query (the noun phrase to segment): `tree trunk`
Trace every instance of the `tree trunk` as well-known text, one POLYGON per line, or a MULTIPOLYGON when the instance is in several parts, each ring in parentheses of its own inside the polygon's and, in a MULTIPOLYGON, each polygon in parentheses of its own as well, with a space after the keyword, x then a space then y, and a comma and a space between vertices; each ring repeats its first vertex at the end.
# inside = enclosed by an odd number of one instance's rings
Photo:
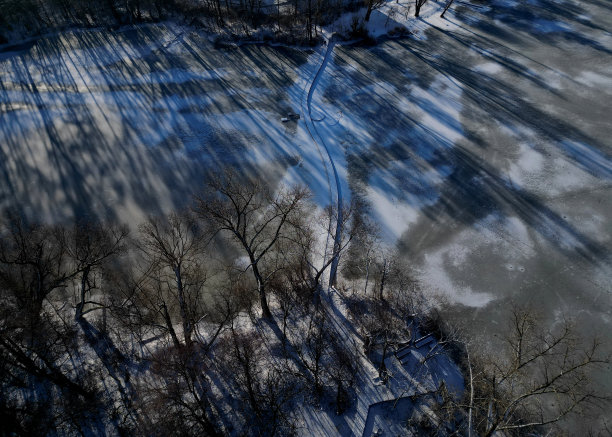
POLYGON ((316 299, 320 298, 317 296, 320 289, 320 281, 323 274, 327 268, 331 264, 332 264, 334 260, 333 256, 322 266, 320 270, 318 270, 312 281, 312 288, 311 288, 313 295, 316 299))
POLYGON ((190 379, 191 392, 200 408, 201 413, 199 415, 195 415, 196 419, 202 426, 205 432, 205 435, 213 437, 221 437, 222 435, 217 429, 217 428, 209 416, 209 411, 212 411, 211 404, 206 394, 209 390, 198 376, 198 372, 195 371, 193 367, 186 367, 186 377, 190 379))
POLYGON ((260 273, 257 265, 253 257, 251 255, 252 268, 257 284, 260 301, 262 312, 262 317, 266 319, 272 319, 272 315, 269 309, 266 296, 264 283, 263 278, 260 273))
POLYGON ((383 268, 381 274, 381 279, 379 293, 379 298, 380 300, 384 300, 384 289, 387 273, 388 265, 388 261, 385 259, 383 262, 383 268))
POLYGON ((181 319, 185 344, 189 349, 192 344, 192 332, 193 328, 188 314, 187 305, 185 301, 184 290, 182 279, 181 267, 179 266, 174 267, 174 270, 176 281, 181 319))
MULTIPOLYGON (((337 282, 337 271, 339 263, 340 257, 340 249, 341 251, 340 245, 337 240, 334 244, 334 248, 332 261, 330 269, 330 279, 329 283, 330 287, 335 287, 337 282)), ((342 232, 341 226, 339 223, 336 233, 338 234, 342 232)))
POLYGON ((243 369, 248 397, 251 407, 257 416, 261 416, 261 411, 258 404, 254 386, 255 382, 250 367, 250 354, 247 350, 248 346, 244 345, 245 349, 241 352, 236 335, 232 327, 232 333, 234 336, 233 340, 236 357, 243 369))
POLYGON ((494 424, 489 427, 484 437, 490 437, 496 432, 497 428, 497 424, 494 424))
POLYGON ((379 377, 383 383, 387 383, 387 370, 385 362, 387 351, 389 345, 386 339, 383 348, 381 363, 379 369, 379 377))
POLYGON ((142 13, 141 9, 140 0, 135 0, 135 17, 137 21, 138 22, 142 22, 142 13))
POLYGON ((83 310, 85 305, 86 291, 86 287, 90 270, 89 266, 84 269, 81 279, 80 296, 80 300, 76 307, 75 320, 80 320, 83 316, 83 310))
POLYGON ((469 370, 470 382, 470 401, 468 411, 468 437, 472 437, 472 416, 473 408, 474 388, 474 384, 469 352, 467 352, 467 358, 469 370))
POLYGON ((155 3, 156 11, 157 9, 158 20, 162 20, 163 18, 163 8, 161 2, 161 0, 156 0, 155 3))
POLYGON ((165 303, 163 303, 161 308, 163 312, 163 316, 164 318, 172 339, 174 344, 177 349, 181 349, 181 344, 175 331, 172 324, 172 320, 171 319, 165 303))
MULTIPOLYGON (((497 417, 493 400, 489 401, 487 416, 487 421, 486 432, 485 437, 490 437, 494 433, 497 428, 498 424, 497 417)), ((495 399, 496 394, 495 386, 496 388, 495 375, 492 382, 493 394, 493 399, 495 399)))
POLYGON ((287 340, 288 342, 286 331, 289 313, 289 308, 285 308, 283 314, 283 330, 282 328, 283 336, 282 342, 283 352, 284 356, 287 357, 287 340))
POLYGON ((369 280, 370 271, 371 259, 368 254, 368 256, 366 264, 366 274, 364 290, 364 295, 367 295, 367 292, 369 280))
POLYGON ((368 8, 364 19, 365 22, 369 22, 370 17, 373 9, 373 6, 374 0, 369 0, 368 4, 368 8))
POLYGON ((444 16, 447 11, 450 7, 454 1, 455 0, 448 0, 446 5, 443 11, 440 16, 442 18, 444 18, 444 16))
POLYGON ((309 43, 312 43, 312 0, 308 0, 308 13, 307 17, 308 23, 307 21, 308 29, 308 33, 309 43))

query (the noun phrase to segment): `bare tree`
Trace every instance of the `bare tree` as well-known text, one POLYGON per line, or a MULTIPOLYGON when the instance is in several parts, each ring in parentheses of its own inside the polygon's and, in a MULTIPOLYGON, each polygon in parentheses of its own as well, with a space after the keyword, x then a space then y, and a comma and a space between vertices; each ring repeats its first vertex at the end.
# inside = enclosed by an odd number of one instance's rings
POLYGON ((407 320, 413 320, 418 324, 424 316, 431 313, 433 303, 425 295, 417 280, 414 277, 410 267, 409 262, 404 259, 397 253, 386 251, 383 254, 380 272, 379 295, 377 297, 382 300, 386 300, 391 308, 397 313, 407 320), (383 273, 386 277, 385 282, 382 281, 383 273), (385 291, 387 297, 383 299, 385 291))
POLYGON ((206 241, 204 235, 197 226, 196 222, 188 213, 178 214, 173 213, 163 219, 151 218, 139 227, 141 239, 140 245, 149 265, 148 272, 155 272, 153 284, 154 294, 158 299, 158 303, 161 313, 173 340, 178 348, 183 344, 189 349, 192 345, 194 328, 196 324, 203 315, 202 300, 203 289, 207 274, 202 255, 206 241), (179 342, 174 330, 169 306, 177 305, 183 334, 183 343, 179 342), (171 296, 170 300, 163 296, 171 296))
POLYGON ((52 292, 66 287, 67 283, 79 273, 75 270, 67 270, 66 231, 59 226, 27 225, 19 217, 9 217, 0 231, 4 238, 0 239, 0 284, 4 290, 10 290, 17 301, 23 318, 29 322, 32 333, 42 311, 44 302, 52 292))
POLYGON ((349 306, 353 320, 357 321, 363 334, 365 352, 372 360, 378 360, 378 370, 380 379, 385 383, 388 379, 388 373, 385 361, 390 350, 411 337, 403 314, 397 312, 385 301, 368 298, 360 298, 358 302, 354 305, 349 306))
POLYGON ((325 374, 324 371, 331 344, 331 335, 324 311, 312 311, 309 316, 309 322, 305 330, 303 338, 296 347, 299 356, 301 361, 308 371, 309 375, 312 379, 313 389, 317 402, 319 402, 322 395, 325 382, 324 378, 325 374))
MULTIPOLYGON (((244 429, 237 431, 241 435, 257 435, 276 436, 293 435, 295 431, 295 420, 293 416, 293 408, 295 399, 302 387, 293 368, 271 358, 264 346, 266 342, 265 335, 249 329, 242 329, 234 324, 230 324, 230 335, 223 338, 217 351, 224 359, 219 369, 219 374, 229 386, 236 403, 239 407, 244 429)), ((234 424, 237 417, 233 417, 234 424)))
POLYGON ((67 251, 73 265, 73 269, 79 272, 78 288, 79 298, 74 316, 78 320, 88 313, 97 310, 107 308, 104 303, 90 300, 90 295, 92 291, 99 288, 103 268, 112 262, 116 256, 123 254, 127 249, 126 240, 128 233, 127 227, 87 221, 81 221, 74 226, 68 238, 67 251), (90 306, 86 311, 85 306, 90 306))
POLYGON ((309 195, 307 189, 300 187, 288 189, 281 188, 276 194, 259 182, 241 181, 234 171, 228 170, 222 175, 212 178, 208 185, 210 191, 204 193, 196 199, 195 212, 206 222, 210 224, 215 231, 229 234, 239 245, 248 257, 249 263, 246 270, 251 269, 257 286, 263 317, 271 320, 272 316, 268 306, 266 291, 267 280, 277 271, 264 271, 266 262, 276 247, 291 231, 292 224, 301 213, 303 204, 309 195))
POLYGON ((365 213, 356 213, 353 223, 353 237, 347 250, 347 261, 344 263, 343 270, 344 277, 363 278, 364 280, 363 294, 367 296, 369 286, 379 257, 383 250, 381 245, 380 230, 377 224, 373 222, 369 216, 365 213))
POLYGON ((472 375, 473 384, 470 390, 475 388, 476 394, 472 395, 468 407, 475 420, 474 426, 481 431, 481 435, 489 437, 498 432, 510 432, 554 425, 572 413, 577 413, 609 402, 610 398, 601 393, 592 379, 592 370, 609 365, 609 357, 603 353, 601 343, 596 340, 587 341, 578 337, 571 322, 565 321, 547 329, 532 311, 519 307, 512 307, 507 333, 503 338, 502 349, 496 351, 496 357, 485 357, 478 380, 472 375))
POLYGON ((358 354, 356 350, 352 348, 350 343, 337 339, 339 338, 332 337, 330 352, 329 351, 330 358, 329 363, 325 366, 325 370, 328 375, 330 380, 336 385, 336 414, 340 415, 344 413, 350 404, 350 398, 348 390, 354 383, 358 369, 358 354))
POLYGON ((299 309, 306 309, 311 302, 310 295, 305 299, 301 290, 303 282, 302 271, 295 272, 293 269, 286 269, 287 278, 280 277, 271 285, 275 292, 281 312, 281 322, 282 340, 283 351, 285 356, 289 356, 289 349, 288 328, 296 324, 296 319, 301 316, 299 309), (299 276, 296 279, 294 275, 299 276))
POLYGON ((219 425, 219 413, 216 409, 207 373, 210 362, 204 351, 194 348, 189 351, 175 349, 169 350, 162 349, 155 352, 148 360, 151 364, 151 372, 150 377, 142 380, 139 385, 140 401, 140 409, 153 418, 151 422, 146 424, 143 434, 152 435, 168 435, 172 434, 185 435, 201 435, 215 437, 223 435, 219 425))
POLYGON ((383 253, 380 261, 379 270, 380 276, 378 286, 378 299, 383 300, 386 298, 384 293, 386 284, 387 284, 389 274, 392 267, 393 258, 387 253, 383 253))
MULTIPOLYGON (((211 388, 211 376, 217 363, 227 366, 232 356, 216 349, 217 340, 221 337, 236 315, 239 307, 238 297, 227 291, 207 298, 206 314, 201 318, 202 322, 195 325, 193 332, 198 341, 193 342, 191 348, 183 347, 157 347, 147 356, 152 374, 147 378, 142 378, 139 387, 140 400, 139 404, 140 410, 152 417, 144 434, 171 434, 219 436, 223 434, 221 424, 223 420, 223 412, 219 410, 217 399, 211 388)), ((171 341, 175 345, 179 341, 177 337, 171 341)))

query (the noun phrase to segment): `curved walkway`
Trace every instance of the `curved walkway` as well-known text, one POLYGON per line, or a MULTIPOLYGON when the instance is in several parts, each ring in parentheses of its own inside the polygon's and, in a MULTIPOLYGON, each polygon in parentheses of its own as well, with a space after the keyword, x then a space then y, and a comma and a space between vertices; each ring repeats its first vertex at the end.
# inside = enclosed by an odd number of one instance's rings
POLYGON ((342 190, 339 176, 334 162, 328 147, 323 138, 319 133, 314 123, 322 120, 314 120, 312 116, 312 97, 315 91, 333 52, 335 44, 334 38, 329 40, 326 52, 323 61, 316 74, 309 89, 307 97, 307 109, 306 126, 314 142, 318 145, 322 145, 326 152, 333 171, 336 188, 336 201, 337 215, 333 254, 334 259, 331 264, 329 286, 335 284, 337 268, 339 260, 339 252, 341 241, 343 214, 342 208, 343 202, 342 190))

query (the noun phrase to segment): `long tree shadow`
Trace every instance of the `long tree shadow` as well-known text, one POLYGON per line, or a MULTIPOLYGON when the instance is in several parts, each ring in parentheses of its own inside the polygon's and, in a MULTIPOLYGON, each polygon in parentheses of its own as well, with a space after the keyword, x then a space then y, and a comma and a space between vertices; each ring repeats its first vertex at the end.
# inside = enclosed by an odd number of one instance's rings
POLYGON ((490 35, 496 35, 504 38, 516 32, 536 36, 539 41, 554 46, 564 42, 568 42, 591 48, 606 54, 612 54, 612 50, 580 29, 576 29, 576 25, 590 30, 604 32, 609 34, 609 30, 598 25, 588 18, 591 11, 584 6, 593 6, 610 9, 610 5, 594 0, 587 1, 582 4, 571 2, 560 2, 553 0, 539 0, 530 2, 497 2, 489 8, 473 10, 459 9, 456 16, 461 19, 476 15, 476 20, 470 19, 470 26, 490 35), (506 27, 507 29, 501 28, 500 24, 506 27))
POLYGON ((609 258, 609 251, 605 246, 583 234, 545 204, 537 196, 509 184, 505 178, 499 176, 498 172, 485 164, 477 156, 463 148, 458 147, 449 152, 449 159, 454 162, 454 170, 441 187, 439 199, 436 203, 423 209, 423 213, 433 221, 438 221, 443 217, 450 217, 466 225, 471 225, 493 213, 498 213, 509 216, 516 215, 526 224, 556 246, 558 250, 571 254, 577 254, 589 262, 596 262, 609 258))
POLYGON ((278 111, 278 101, 289 101, 287 90, 297 80, 299 68, 308 60, 308 53, 298 50, 247 47, 230 53, 212 50, 210 43, 192 34, 185 36, 163 26, 142 26, 123 32, 92 31, 74 32, 39 40, 26 50, 2 57, 0 70, 7 70, 0 78, 0 110, 6 111, 0 120, 2 186, 0 208, 18 204, 40 217, 62 220, 72 216, 104 214, 108 220, 122 219, 115 205, 124 205, 151 213, 182 207, 210 171, 228 165, 239 167, 244 174, 258 174, 262 165, 277 165, 281 170, 296 165, 297 159, 286 147, 290 134, 282 132, 280 126, 269 134, 262 127, 261 115, 255 116, 256 111, 278 111), (264 162, 255 162, 244 157, 261 144, 270 158, 264 162), (33 182, 39 189, 26 196, 23 181, 33 182), (273 92, 260 92, 267 87, 273 92))
POLYGON ((126 407, 128 414, 137 414, 132 407, 133 403, 137 398, 136 392, 131 382, 131 373, 134 367, 132 360, 118 349, 108 334, 96 328, 84 318, 80 317, 77 322, 81 328, 87 343, 95 352, 107 371, 110 377, 115 381, 117 388, 126 407))
MULTIPOLYGON (((483 81, 481 76, 460 62, 450 58, 433 57, 427 50, 408 45, 404 47, 420 60, 441 74, 445 76, 459 81, 463 94, 483 111, 507 125, 514 124, 527 127, 542 135, 556 146, 561 148, 566 155, 587 171, 595 176, 608 178, 612 178, 612 162, 604 153, 609 147, 570 123, 548 114, 531 102, 525 99, 520 91, 506 83, 494 79, 483 81), (568 140, 577 142, 584 145, 584 150, 577 153, 576 148, 568 145, 568 140)), ((440 30, 443 34, 447 32, 440 30)))
MULTIPOLYGON (((526 65, 539 65, 562 75, 559 71, 537 62, 482 36, 482 46, 474 46, 464 34, 431 26, 425 42, 402 40, 367 52, 362 49, 342 49, 334 60, 339 69, 347 68, 353 94, 333 84, 325 91, 329 101, 338 100, 346 111, 352 111, 374 136, 357 131, 351 133, 361 145, 348 151, 349 176, 354 182, 353 187, 375 187, 380 193, 397 196, 433 221, 449 217, 467 226, 472 225, 492 213, 518 217, 561 251, 575 253, 589 262, 600 261, 608 257, 605 247, 569 223, 548 205, 548 200, 512 183, 500 165, 487 160, 501 146, 491 142, 492 130, 502 127, 512 132, 531 131, 538 141, 558 152, 563 158, 591 176, 603 181, 612 179, 612 162, 607 152, 610 148, 598 133, 588 131, 586 124, 563 118, 563 112, 544 111, 545 105, 526 93, 532 88, 564 102, 565 94, 550 87, 544 76, 526 65), (461 114, 455 114, 442 104, 438 105, 431 102, 445 101, 445 91, 436 91, 439 84, 461 90, 457 101, 450 100, 448 104, 461 108, 461 114), (421 122, 425 116, 461 135, 459 142, 445 135, 443 130, 432 130, 421 122), (482 63, 483 59, 504 68, 504 76, 476 70, 473 65, 482 63), (422 112, 398 108, 398 92, 405 92, 406 98, 422 112), (480 130, 469 126, 480 117, 484 125, 480 130), (378 76, 384 63, 392 68, 378 76), (412 54, 413 58, 395 56, 399 52, 412 54), (428 175, 433 172, 437 175, 431 181, 428 175), (515 78, 526 79, 517 83, 515 78)), ((556 43, 551 35, 542 45, 556 43)))

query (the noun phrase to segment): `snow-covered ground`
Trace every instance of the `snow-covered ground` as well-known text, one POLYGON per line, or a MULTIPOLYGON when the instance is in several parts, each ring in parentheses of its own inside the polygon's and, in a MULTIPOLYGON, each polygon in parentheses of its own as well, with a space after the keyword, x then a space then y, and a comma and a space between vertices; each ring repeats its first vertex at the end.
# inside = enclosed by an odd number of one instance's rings
MULTIPOLYGON (((348 399, 346 411, 342 414, 336 414, 336 385, 328 382, 324 393, 318 400, 311 390, 301 392, 295 402, 295 424, 298 436, 371 436, 378 431, 385 435, 406 435, 406 421, 428 412, 434 396, 438 396, 443 385, 451 396, 460 398, 464 390, 464 379, 459 368, 448 356, 445 348, 428 336, 421 342, 415 340, 422 338, 413 324, 412 338, 406 337, 406 344, 390 346, 385 361, 389 377, 384 383, 379 376, 380 344, 376 353, 366 356, 364 349, 364 339, 356 329, 359 324, 347 308, 347 297, 332 289, 323 293, 320 308, 324 316, 320 321, 332 339, 345 347, 356 370, 351 383, 343 382, 348 399)), ((259 349, 263 358, 261 366, 270 369, 294 364, 289 355, 284 357, 282 343, 278 337, 280 327, 260 319, 255 323, 244 313, 233 322, 244 332, 255 332, 259 349)), ((233 399, 231 387, 226 387, 218 375, 228 371, 223 368, 223 363, 219 363, 218 368, 208 373, 215 385, 214 392, 231 422, 236 413, 228 403, 233 399)), ((290 316, 292 326, 287 330, 290 343, 299 348, 306 348, 303 338, 295 335, 301 330, 303 335, 307 332, 310 321, 309 315, 297 313, 290 316)), ((320 361, 328 366, 338 366, 338 363, 329 364, 328 350, 320 361)), ((282 314, 276 314, 276 320, 282 320, 282 314)), ((432 420, 436 421, 436 415, 431 413, 432 420)))
MULTIPOLYGON (((209 171, 232 162, 248 173, 264 175, 273 183, 307 183, 320 206, 335 201, 333 159, 345 199, 356 195, 368 201, 388 243, 397 241, 425 288, 449 301, 448 316, 477 331, 491 334, 500 325, 506 303, 516 301, 536 305, 549 320, 563 313, 576 318, 584 332, 609 332, 612 327, 612 194, 612 147, 609 108, 612 95, 612 11, 600 1, 554 0, 467 2, 457 0, 443 21, 437 16, 443 2, 429 1, 419 20, 410 19, 412 2, 390 2, 372 14, 370 29, 374 35, 403 24, 414 34, 410 39, 390 40, 372 48, 336 45, 312 96, 312 121, 306 119, 305 103, 311 83, 322 62, 326 47, 311 49, 245 46, 230 50, 215 50, 207 37, 172 24, 142 26, 117 33, 102 31, 73 32, 40 40, 17 52, 0 52, 0 207, 17 207, 28 216, 63 221, 77 214, 89 213, 135 223, 148 213, 173 210, 185 204, 209 171), (301 120, 282 123, 279 119, 290 112, 301 112, 301 120), (322 141, 315 140, 307 121, 322 141)), ((328 36, 351 21, 348 17, 323 32, 328 36)))

